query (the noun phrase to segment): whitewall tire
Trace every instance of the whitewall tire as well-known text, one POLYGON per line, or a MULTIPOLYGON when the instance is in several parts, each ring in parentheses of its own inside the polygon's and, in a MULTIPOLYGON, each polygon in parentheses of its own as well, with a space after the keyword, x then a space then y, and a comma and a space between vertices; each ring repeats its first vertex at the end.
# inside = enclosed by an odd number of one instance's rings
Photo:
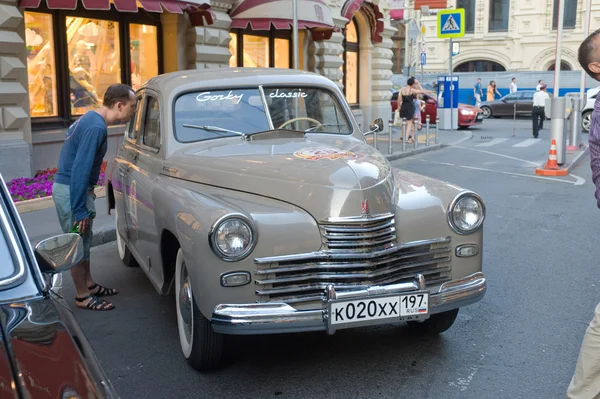
POLYGON ((131 253, 126 243, 122 238, 120 234, 118 228, 118 224, 119 216, 116 206, 114 210, 115 218, 115 222, 116 238, 118 253, 119 257, 123 264, 129 267, 135 267, 139 265, 131 253))
POLYGON ((222 335, 215 332, 212 328, 210 321, 205 318, 199 310, 193 294, 192 281, 188 273, 183 251, 179 248, 176 260, 175 283, 176 308, 179 339, 182 352, 189 364, 196 370, 207 370, 216 368, 222 364, 224 344, 222 335))

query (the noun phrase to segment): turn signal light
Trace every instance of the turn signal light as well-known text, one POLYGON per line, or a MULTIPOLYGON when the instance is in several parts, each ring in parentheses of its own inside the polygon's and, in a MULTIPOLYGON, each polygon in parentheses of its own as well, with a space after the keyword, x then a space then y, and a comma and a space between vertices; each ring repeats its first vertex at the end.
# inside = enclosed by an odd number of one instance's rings
POLYGON ((221 285, 224 287, 235 287, 242 286, 247 284, 251 282, 251 277, 249 272, 232 272, 230 273, 226 273, 221 276, 221 285))
POLYGON ((479 253, 479 249, 477 245, 475 244, 465 244, 467 245, 462 245, 457 247, 455 252, 457 257, 471 257, 476 255, 479 253))

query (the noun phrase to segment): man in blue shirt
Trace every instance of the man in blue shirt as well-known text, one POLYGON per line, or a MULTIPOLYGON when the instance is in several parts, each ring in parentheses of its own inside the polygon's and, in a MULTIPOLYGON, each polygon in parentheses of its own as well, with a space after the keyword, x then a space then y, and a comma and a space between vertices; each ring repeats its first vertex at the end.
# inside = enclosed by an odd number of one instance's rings
POLYGON ((101 311, 115 309, 113 304, 98 297, 109 296, 118 294, 117 289, 107 288, 95 283, 90 272, 90 250, 92 238, 92 222, 95 216, 95 199, 94 188, 98 180, 102 163, 107 150, 107 126, 128 122, 134 115, 136 108, 136 95, 129 86, 122 84, 110 85, 105 93, 102 107, 96 110, 89 111, 69 127, 60 156, 52 190, 52 194, 60 223, 64 234, 76 229, 83 239, 84 253, 84 260, 71 270, 77 295, 75 299, 78 307, 101 311))
POLYGON ((482 88, 481 83, 481 79, 479 78, 478 77, 477 82, 474 87, 474 96, 476 104, 474 105, 478 106, 480 105, 482 96, 483 96, 482 88))

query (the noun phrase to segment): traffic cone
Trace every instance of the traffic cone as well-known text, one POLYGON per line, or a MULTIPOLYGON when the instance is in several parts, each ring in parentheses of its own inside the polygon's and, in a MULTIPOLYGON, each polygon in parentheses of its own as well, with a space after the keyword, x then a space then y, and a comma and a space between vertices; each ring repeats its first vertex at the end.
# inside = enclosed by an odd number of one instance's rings
POLYGON ((564 176, 568 174, 568 168, 560 169, 557 163, 557 157, 556 140, 552 140, 549 152, 549 156, 546 165, 539 168, 536 168, 535 172, 537 175, 548 176, 564 176))
POLYGON ((545 169, 551 169, 556 170, 554 169, 559 169, 557 162, 556 141, 557 140, 552 140, 549 153, 548 161, 545 167, 545 169))

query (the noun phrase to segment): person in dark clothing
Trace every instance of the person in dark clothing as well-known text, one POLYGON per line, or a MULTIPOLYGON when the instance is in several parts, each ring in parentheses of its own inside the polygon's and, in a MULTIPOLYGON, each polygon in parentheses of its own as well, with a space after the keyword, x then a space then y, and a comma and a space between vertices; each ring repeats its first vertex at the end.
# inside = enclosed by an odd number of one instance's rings
POLYGON ((532 118, 533 120, 533 137, 537 138, 539 134, 539 130, 543 129, 543 122, 545 118, 545 101, 550 98, 549 94, 546 91, 547 86, 543 83, 539 90, 533 96, 532 118))
POLYGON ((72 124, 67 131, 65 140, 58 162, 58 168, 52 188, 52 195, 63 232, 68 233, 76 228, 82 237, 84 250, 84 260, 78 265, 71 269, 77 296, 75 300, 78 307, 94 310, 114 310, 114 304, 98 298, 102 296, 110 296, 119 293, 116 289, 104 287, 94 282, 90 270, 90 250, 92 238, 92 222, 95 216, 94 199, 95 201, 94 187, 98 180, 103 159, 107 150, 107 126, 128 122, 134 115, 136 108, 136 97, 129 85, 115 84, 108 87, 101 108, 89 111, 72 124))
MULTIPOLYGON (((400 91, 398 95, 398 107, 400 111, 400 117, 406 119, 407 123, 406 135, 408 136, 409 143, 412 139, 411 133, 413 129, 413 119, 415 112, 415 107, 414 102, 417 94, 427 94, 427 92, 413 88, 413 84, 418 83, 414 77, 410 77, 407 81, 407 86, 403 87, 400 91)), ((402 138, 404 141, 405 137, 402 138)))

